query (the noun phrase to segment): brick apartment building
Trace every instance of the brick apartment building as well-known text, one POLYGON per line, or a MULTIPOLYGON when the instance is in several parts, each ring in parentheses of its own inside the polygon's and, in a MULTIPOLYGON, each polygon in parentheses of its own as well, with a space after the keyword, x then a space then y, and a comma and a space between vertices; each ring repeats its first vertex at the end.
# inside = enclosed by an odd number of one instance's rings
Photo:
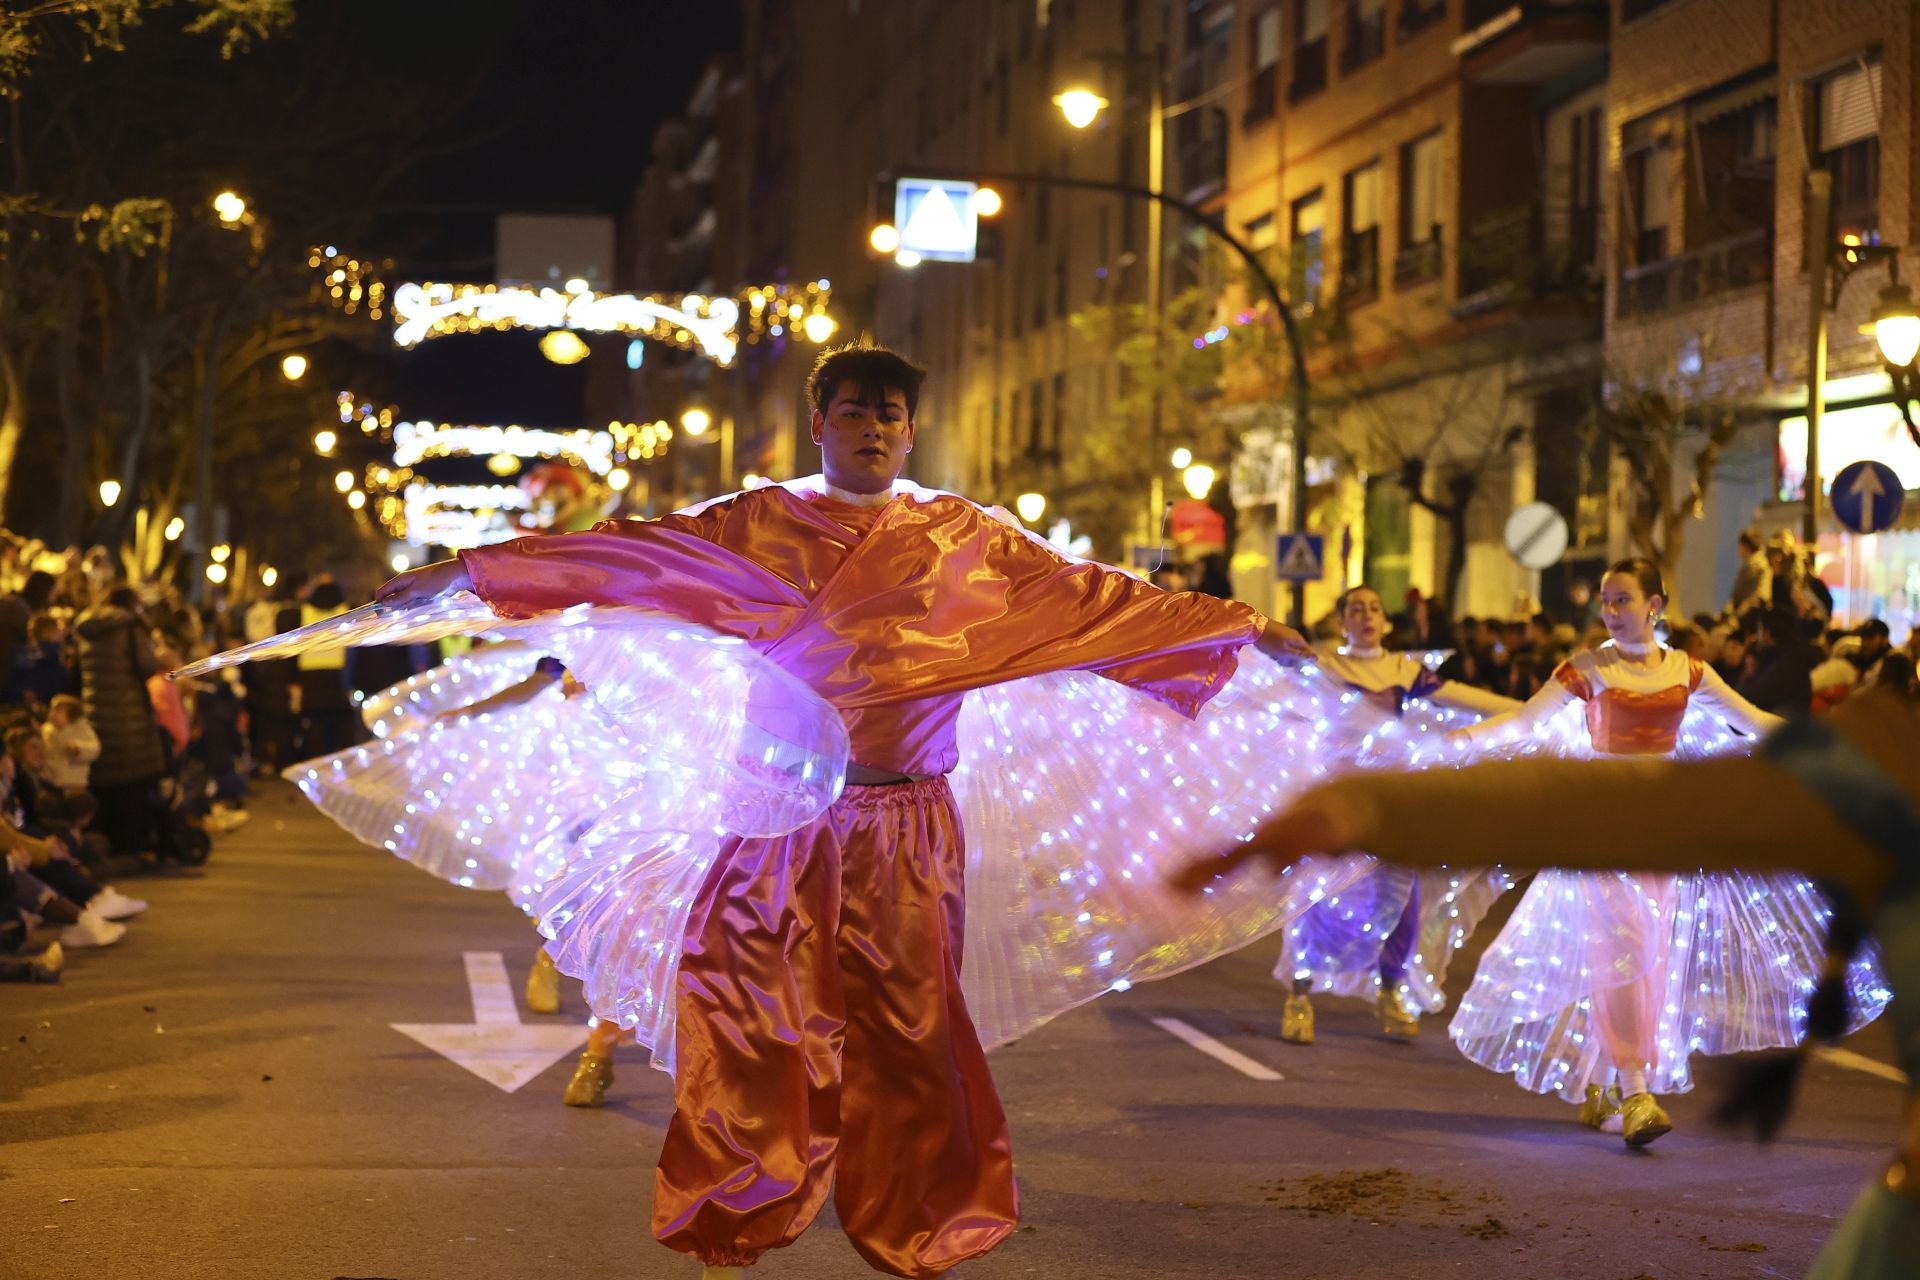
MULTIPOLYGON (((705 268, 716 286, 831 278, 839 339, 865 333, 913 352, 932 368, 914 476, 996 502, 1037 490, 1057 516, 1097 530, 1108 558, 1148 529, 1150 483, 1171 487, 1170 446, 1232 440, 1235 589, 1254 604, 1276 609, 1271 534, 1289 524, 1291 389, 1270 314, 1208 233, 1173 215, 1162 220, 1162 296, 1208 301, 1192 341, 1219 350, 1218 385, 1161 395, 1152 436, 1115 348, 1073 318, 1147 302, 1155 260, 1146 201, 1010 181, 983 260, 903 269, 865 244, 884 195, 875 179, 925 166, 965 172, 1049 174, 1140 186, 1148 180, 1154 75, 1164 74, 1164 188, 1260 253, 1297 316, 1311 373, 1308 526, 1327 534, 1328 574, 1306 601, 1317 614, 1348 581, 1441 595, 1456 612, 1507 613, 1523 595, 1555 605, 1569 583, 1629 549, 1636 473, 1596 424, 1623 389, 1660 388, 1687 411, 1738 419, 1678 560, 1677 589, 1687 609, 1710 607, 1731 578, 1732 532, 1745 524, 1790 525, 1795 422, 1804 440, 1807 309, 1801 210, 1806 171, 1816 161, 1834 175, 1834 233, 1906 245, 1914 203, 1913 74, 1920 24, 1906 0, 748 0, 747 44, 731 84, 733 117, 689 111, 694 138, 665 129, 655 151, 670 172, 718 146, 724 178, 704 188, 714 205, 705 268), (1515 505, 1538 498, 1566 515, 1573 543, 1563 564, 1530 574, 1506 555, 1500 531, 1515 505), (1085 132, 1068 127, 1050 100, 1069 84, 1096 88, 1111 105, 1085 132), (1088 441, 1120 442, 1104 481, 1089 481, 1088 441), (1113 524, 1116 493, 1134 520, 1113 524)), ((731 475, 693 467, 681 490, 808 469, 801 376, 818 348, 791 335, 753 347, 701 388, 737 422, 731 475)), ((1894 412, 1870 342, 1856 332, 1885 277, 1884 266, 1856 273, 1833 313, 1824 454, 1842 462, 1878 445, 1894 412)), ((1852 565, 1862 601, 1899 597, 1920 536, 1895 532, 1870 545, 1827 539, 1834 575, 1852 565)), ((1671 462, 1683 498, 1696 438, 1684 434, 1671 462)), ((642 193, 628 240, 642 240, 651 201, 642 193)), ((679 238, 702 219, 681 209, 679 238)))

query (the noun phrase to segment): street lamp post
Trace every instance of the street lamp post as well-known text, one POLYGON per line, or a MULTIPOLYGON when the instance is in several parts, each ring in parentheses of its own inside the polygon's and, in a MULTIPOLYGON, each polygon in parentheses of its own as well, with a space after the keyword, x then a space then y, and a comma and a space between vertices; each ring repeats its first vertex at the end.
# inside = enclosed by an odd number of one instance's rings
POLYGON ((1819 443, 1827 368, 1828 314, 1837 308, 1842 289, 1855 273, 1865 267, 1885 262, 1890 278, 1863 331, 1873 334, 1891 380, 1893 397, 1916 445, 1920 445, 1920 430, 1915 424, 1910 403, 1920 392, 1920 372, 1915 369, 1916 354, 1920 354, 1920 313, 1909 290, 1898 278, 1900 246, 1866 242, 1851 234, 1835 245, 1830 238, 1831 173, 1818 169, 1808 172, 1805 210, 1808 275, 1809 334, 1804 482, 1803 541, 1811 551, 1818 538, 1822 505, 1819 443))
MULTIPOLYGON (((1293 375, 1293 421, 1290 435, 1293 458, 1291 493, 1292 521, 1303 528, 1307 504, 1306 459, 1310 389, 1304 349, 1295 318, 1279 286, 1253 249, 1192 203, 1154 187, 1095 179, 1020 171, 968 169, 933 166, 913 166, 913 174, 929 178, 1096 191, 1150 200, 1157 207, 1180 213, 1231 249, 1246 267, 1279 319, 1289 351, 1293 375)), ((1297 627, 1304 623, 1304 590, 1294 590, 1289 621, 1297 627)))

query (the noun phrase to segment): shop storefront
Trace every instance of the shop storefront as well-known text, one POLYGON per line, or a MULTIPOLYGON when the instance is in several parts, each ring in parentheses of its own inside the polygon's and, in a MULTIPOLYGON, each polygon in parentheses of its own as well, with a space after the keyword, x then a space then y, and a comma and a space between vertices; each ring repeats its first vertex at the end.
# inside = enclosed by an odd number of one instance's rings
MULTIPOLYGON (((1822 417, 1819 465, 1823 492, 1830 492, 1834 475, 1855 461, 1873 459, 1892 467, 1908 491, 1908 500, 1897 527, 1874 535, 1856 535, 1828 527, 1816 545, 1816 567, 1834 595, 1836 626, 1851 626, 1874 616, 1884 619, 1898 644, 1920 619, 1920 491, 1920 450, 1909 437, 1896 405, 1884 403, 1828 410, 1822 417)), ((1806 418, 1798 416, 1780 420, 1778 435, 1778 498, 1784 505, 1804 502, 1806 418)))

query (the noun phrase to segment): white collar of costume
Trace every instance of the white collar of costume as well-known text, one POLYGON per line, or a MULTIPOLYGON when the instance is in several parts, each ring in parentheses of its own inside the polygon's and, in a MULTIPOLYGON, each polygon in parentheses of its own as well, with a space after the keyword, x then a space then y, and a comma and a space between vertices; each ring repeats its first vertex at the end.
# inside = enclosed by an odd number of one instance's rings
POLYGON ((1344 656, 1358 660, 1375 660, 1386 656, 1386 652, 1382 646, 1363 647, 1346 643, 1340 647, 1339 652, 1344 656))

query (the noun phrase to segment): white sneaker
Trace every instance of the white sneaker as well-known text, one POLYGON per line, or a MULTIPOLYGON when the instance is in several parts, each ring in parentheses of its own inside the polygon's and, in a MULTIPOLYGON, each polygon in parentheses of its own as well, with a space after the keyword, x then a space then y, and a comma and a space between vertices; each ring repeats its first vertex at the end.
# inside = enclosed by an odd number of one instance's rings
POLYGON ((215 805, 209 812, 207 820, 210 825, 216 826, 219 833, 224 834, 244 825, 250 820, 251 815, 247 810, 215 805))
POLYGON ((88 905, 89 911, 106 921, 118 921, 136 916, 148 909, 149 905, 147 901, 129 897, 123 894, 115 886, 106 886, 88 905))
POLYGON ((82 912, 79 920, 62 931, 60 941, 64 947, 76 950, 111 946, 121 940, 127 931, 125 925, 106 920, 92 911, 82 912))

